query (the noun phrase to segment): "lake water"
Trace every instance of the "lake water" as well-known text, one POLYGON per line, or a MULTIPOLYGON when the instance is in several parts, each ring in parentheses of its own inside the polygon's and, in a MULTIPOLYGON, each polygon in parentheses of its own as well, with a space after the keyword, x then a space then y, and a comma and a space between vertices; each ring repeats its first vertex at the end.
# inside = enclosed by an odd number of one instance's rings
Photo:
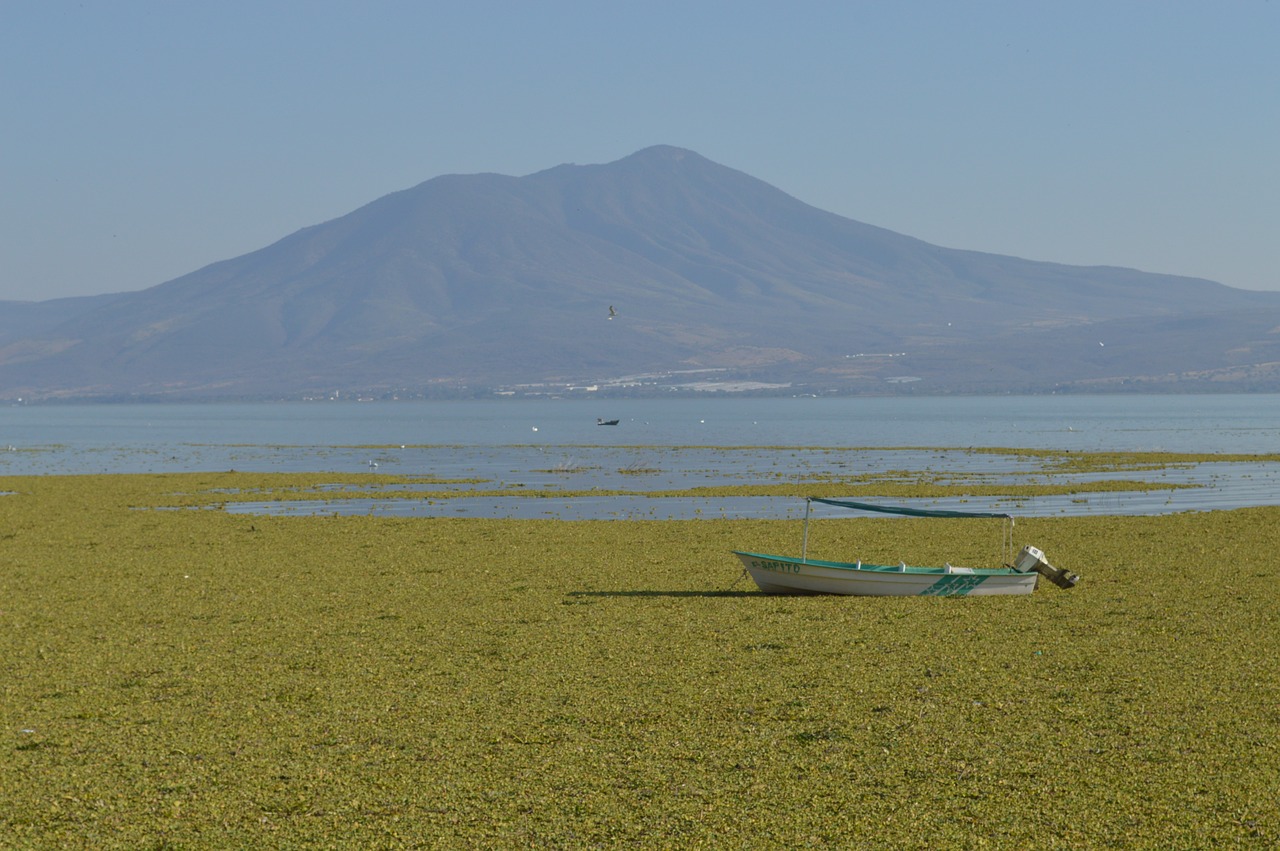
MULTIPOLYGON (((924 448, 1012 447, 1080 451, 1156 451, 1257 454, 1280 453, 1280 395, 801 398, 744 398, 707 395, 694 398, 451 401, 118 405, 14 405, 0 410, 0 475, 194 471, 199 470, 376 472, 485 480, 478 488, 549 487, 567 490, 618 489, 638 491, 904 470, 1011 476, 1035 471, 1012 458, 924 448), (597 426, 597 418, 620 420, 617 426, 597 426)), ((337 493, 325 511, 446 516, 668 517, 695 516, 794 516, 800 501, 745 498, 713 501, 606 497, 542 500, 497 497, 442 500, 347 500, 337 493)), ((1018 501, 1015 514, 1146 513, 1279 503, 1277 464, 1248 462, 1165 471, 1163 477, 1202 485, 1192 491, 1097 496, 1083 502, 1058 497, 1018 501)), ((314 504, 249 507, 256 510, 315 512, 314 504)))

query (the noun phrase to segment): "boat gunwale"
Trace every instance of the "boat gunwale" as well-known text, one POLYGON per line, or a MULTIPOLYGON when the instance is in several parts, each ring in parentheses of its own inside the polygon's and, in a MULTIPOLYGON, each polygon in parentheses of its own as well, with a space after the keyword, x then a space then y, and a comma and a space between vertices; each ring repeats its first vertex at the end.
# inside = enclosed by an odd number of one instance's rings
POLYGON ((930 576, 958 575, 993 576, 1019 576, 1026 575, 1010 568, 971 568, 955 566, 950 571, 947 567, 887 565, 864 563, 837 562, 817 559, 765 554, 745 551, 732 550, 735 555, 790 564, 873 574, 919 575, 930 576))

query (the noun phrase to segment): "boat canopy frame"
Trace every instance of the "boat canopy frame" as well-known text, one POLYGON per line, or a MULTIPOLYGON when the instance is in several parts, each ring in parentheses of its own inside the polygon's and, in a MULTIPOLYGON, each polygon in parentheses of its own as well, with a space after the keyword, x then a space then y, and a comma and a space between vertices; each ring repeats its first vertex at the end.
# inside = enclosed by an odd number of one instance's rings
POLYGON ((922 509, 903 506, 891 506, 860 502, 851 500, 814 497, 806 497, 803 539, 801 561, 807 561, 807 548, 811 507, 814 502, 855 510, 912 517, 932 518, 1001 519, 1005 521, 1002 548, 1002 555, 1006 564, 1011 564, 1013 556, 1013 528, 1015 524, 1015 518, 1008 513, 994 512, 976 512, 936 509, 922 509))

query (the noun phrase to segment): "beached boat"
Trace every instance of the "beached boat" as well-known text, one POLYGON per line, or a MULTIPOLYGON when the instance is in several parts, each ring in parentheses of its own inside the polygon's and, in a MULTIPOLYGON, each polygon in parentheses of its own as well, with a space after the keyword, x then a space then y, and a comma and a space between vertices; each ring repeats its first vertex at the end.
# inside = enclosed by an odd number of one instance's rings
POLYGON ((778 594, 828 594, 870 596, 902 596, 911 595, 944 596, 1023 595, 1033 593, 1041 574, 1063 588, 1074 588, 1079 576, 1050 565, 1040 550, 1031 546, 1024 547, 1011 565, 997 568, 958 567, 946 564, 940 567, 909 566, 903 562, 893 565, 818 560, 807 558, 810 509, 813 502, 858 510, 917 517, 973 518, 998 518, 1006 521, 1005 552, 1011 554, 1013 518, 1007 514, 915 509, 831 499, 808 498, 806 504, 803 547, 799 558, 734 550, 747 573, 763 592, 778 594))

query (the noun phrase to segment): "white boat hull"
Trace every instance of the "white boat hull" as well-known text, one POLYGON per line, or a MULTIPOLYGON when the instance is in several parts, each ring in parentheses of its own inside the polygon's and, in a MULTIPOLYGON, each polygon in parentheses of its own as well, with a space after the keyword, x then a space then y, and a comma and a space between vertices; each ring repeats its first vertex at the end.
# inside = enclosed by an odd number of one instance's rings
POLYGON ((868 596, 973 596, 1030 594, 1035 590, 1038 573, 1022 573, 1008 569, 943 568, 869 565, 796 558, 734 551, 762 592, 777 594, 826 594, 868 596))

